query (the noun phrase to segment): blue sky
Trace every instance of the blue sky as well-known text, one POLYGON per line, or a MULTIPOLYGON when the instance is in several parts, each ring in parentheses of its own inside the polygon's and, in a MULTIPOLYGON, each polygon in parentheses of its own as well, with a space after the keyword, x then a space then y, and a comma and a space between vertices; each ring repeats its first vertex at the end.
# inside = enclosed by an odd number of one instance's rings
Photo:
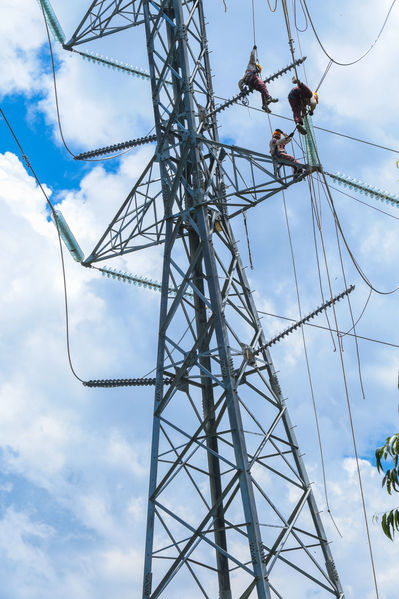
MULTIPOLYGON (((71 376, 66 355, 62 281, 55 229, 48 219, 43 197, 25 168, 4 123, 0 121, 0 208, 3 225, 1 282, 0 491, 0 599, 126 598, 140 596, 152 401, 152 390, 95 390, 84 388, 71 376)), ((59 206, 87 256, 152 154, 151 146, 136 150, 115 161, 85 165, 72 160, 61 144, 57 125, 46 35, 39 8, 35 0, 4 0, 0 30, 0 101, 40 179, 59 206)), ((159 294, 104 279, 66 258, 70 303, 72 359, 81 378, 141 376, 154 368, 159 294)), ((330 505, 344 538, 340 538, 327 517, 325 523, 347 598, 374 598, 340 366, 328 331, 307 327, 306 338, 325 454, 330 505)), ((387 541, 371 516, 397 504, 383 492, 372 456, 375 447, 397 429, 398 348, 358 340, 366 399, 361 396, 354 338, 344 338, 344 354, 381 596, 397 599, 398 544, 387 541)), ((80 60, 54 44, 64 136, 75 153, 144 135, 153 127, 149 84, 80 60)), ((319 91, 320 101, 313 124, 399 150, 397 111, 398 84, 397 69, 399 9, 396 4, 382 37, 367 58, 350 67, 332 66, 319 91)), ((299 317, 281 196, 275 196, 247 215, 255 270, 247 269, 259 310, 294 318, 299 317)), ((382 214, 334 191, 334 201, 352 252, 377 288, 387 290, 399 285, 398 219, 399 210, 363 196, 355 196, 388 213, 382 214)), ((205 0, 215 93, 226 98, 235 94, 253 43, 251 3, 228 0, 225 13, 222 0, 205 0)), ((340 62, 350 61, 361 55, 374 40, 392 2, 360 0, 325 3, 309 0, 308 5, 324 46, 340 62)), ((273 347, 272 353, 321 509, 325 509, 319 453, 300 332, 273 347)), ((319 153, 326 171, 342 172, 399 195, 398 155, 316 130, 319 153)), ((307 183, 303 182, 285 194, 304 314, 321 305, 307 183)), ((281 8, 273 15, 264 0, 255 0, 257 46, 265 75, 291 62, 281 8)), ((231 143, 266 152, 270 135, 269 121, 264 113, 236 106, 220 114, 221 136, 231 143)), ((399 344, 397 295, 373 295, 357 328, 359 335, 399 344)), ((147 69, 143 31, 132 30, 86 47, 147 69)), ((335 294, 345 289, 333 222, 322 193, 320 204, 329 267, 335 294)), ((328 63, 309 27, 300 37, 309 85, 315 89, 328 63)), ((150 251, 121 259, 110 266, 161 279, 161 253, 150 251)), ((278 99, 270 125, 291 131, 292 125, 278 116, 291 116, 286 98, 292 84, 290 74, 268 86, 278 99)), ((79 0, 52 2, 66 35, 71 34, 87 6, 79 0)), ((347 281, 357 286, 350 298, 355 318, 359 317, 369 293, 343 248, 343 258, 347 281)), ((267 337, 286 328, 285 321, 263 315, 267 337)), ((238 219, 234 225, 244 263, 249 264, 244 229, 238 219)), ((347 304, 341 301, 337 308, 340 330, 351 328, 347 304)), ((260 108, 260 98, 253 94, 250 105, 260 108)), ((303 28, 303 17, 298 6, 298 25, 303 28)), ((322 315, 313 323, 326 325, 322 315)))

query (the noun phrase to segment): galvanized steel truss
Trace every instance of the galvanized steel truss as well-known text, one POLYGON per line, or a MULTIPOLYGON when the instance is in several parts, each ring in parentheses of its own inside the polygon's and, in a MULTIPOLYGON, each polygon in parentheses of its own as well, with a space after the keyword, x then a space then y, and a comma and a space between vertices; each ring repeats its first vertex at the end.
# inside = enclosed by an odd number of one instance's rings
POLYGON ((143 599, 193 597, 231 599, 286 597, 287 579, 300 588, 338 598, 344 597, 329 547, 274 368, 231 227, 231 217, 267 199, 294 182, 291 175, 277 176, 270 156, 219 143, 202 0, 144 0, 140 2, 93 2, 68 47, 121 30, 120 19, 131 13, 130 27, 144 21, 151 77, 157 144, 154 156, 85 264, 89 264, 162 243, 164 250, 160 315, 143 590, 143 599))

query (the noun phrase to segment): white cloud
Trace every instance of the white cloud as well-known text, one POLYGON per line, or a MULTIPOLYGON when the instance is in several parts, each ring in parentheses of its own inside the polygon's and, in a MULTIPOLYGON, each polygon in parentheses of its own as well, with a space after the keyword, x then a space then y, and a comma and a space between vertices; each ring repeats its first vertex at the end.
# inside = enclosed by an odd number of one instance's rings
MULTIPOLYGON (((5 502, 29 503, 29 492, 41 490, 49 503, 44 514, 29 513, 17 507, 7 507, 0 521, 1 537, 13 540, 8 549, 1 544, 11 599, 52 598, 57 587, 61 599, 72 596, 82 599, 112 597, 123 599, 140 589, 144 535, 152 401, 152 392, 90 390, 81 387, 70 375, 65 353, 63 291, 55 228, 48 220, 44 199, 16 156, 10 153, 0 156, 0 216, 7 225, 2 234, 2 256, 0 309, 2 378, 0 412, 1 461, 6 482, 0 482, 5 502), (68 532, 59 527, 59 520, 67 522, 68 532), (29 490, 18 489, 21 479, 29 490), (18 581, 33 580, 31 587, 18 581)), ((159 296, 98 278, 97 274, 74 263, 66 253, 73 363, 83 378, 139 376, 154 366, 159 296)), ((338 357, 326 332, 306 328, 326 459, 331 506, 345 538, 341 541, 326 518, 334 553, 348 598, 373 596, 353 459, 344 458, 353 455, 338 357)), ((126 78, 56 49, 62 122, 67 140, 76 148, 85 149, 143 135, 151 126, 151 107, 147 83, 126 78)), ((392 146, 396 143, 397 60, 395 51, 398 11, 370 57, 353 69, 333 67, 322 88, 315 123, 392 146)), ((37 62, 45 37, 40 11, 33 1, 6 2, 1 28, 0 56, 3 65, 14 65, 0 74, 1 93, 44 93, 44 99, 28 108, 33 120, 41 110, 58 139, 49 62, 37 62)), ((152 147, 128 154, 113 171, 95 164, 74 187, 58 194, 59 206, 87 256, 152 154, 152 147)), ((260 309, 289 316, 297 315, 295 291, 281 199, 277 195, 248 217, 255 267, 250 279, 260 299, 260 309)), ((367 401, 361 401, 353 349, 347 337, 343 346, 361 454, 370 455, 374 446, 395 430, 397 353, 360 342, 367 401)), ((396 223, 363 208, 359 209, 346 199, 338 203, 345 233, 363 265, 388 286, 397 269, 396 223)), ((298 438, 315 482, 321 481, 311 403, 303 360, 300 332, 272 350, 294 423, 298 423, 298 438)), ((232 4, 224 16, 222 3, 207 3, 212 15, 210 33, 216 92, 228 96, 236 92, 236 83, 248 58, 244 30, 250 32, 252 19, 243 20, 242 6, 232 4), (223 31, 244 42, 231 44, 223 31)), ((390 157, 365 147, 348 145, 319 132, 318 137, 323 160, 374 185, 395 188, 398 176, 390 157)), ((304 312, 320 304, 306 183, 287 196, 304 312)), ((326 46, 339 57, 358 56, 360 44, 372 38, 386 6, 369 2, 366 7, 339 5, 335 22, 320 21, 326 46), (341 40, 336 38, 338 27, 344 24, 341 40), (371 10, 379 12, 375 19, 369 19, 371 10)), ((264 115, 237 108, 223 114, 223 132, 247 147, 266 148, 270 129, 264 115)), ((290 61, 284 32, 263 5, 257 22, 265 73, 290 61)), ((358 331, 398 342, 396 298, 373 298, 358 331)), ((371 525, 378 576, 384 598, 396 599, 395 573, 398 544, 390 545, 377 526, 371 525)), ((362 465, 369 515, 392 506, 373 467, 365 460, 362 465)), ((120 259, 119 267, 160 279, 161 254, 148 252, 120 259)), ((331 217, 323 204, 322 220, 333 284, 339 288, 342 282, 331 217)), ((310 33, 304 44, 310 80, 317 82, 326 64, 310 33)), ((53 3, 65 30, 71 32, 81 13, 81 2, 53 3)), ((366 294, 348 258, 344 258, 349 280, 358 282, 353 304, 356 315, 361 312, 366 294)), ((280 97, 279 112, 290 115, 284 98, 290 86, 290 77, 276 81, 270 89, 280 97)), ((278 333, 289 323, 264 317, 268 334, 278 333)), ((136 60, 145 67, 144 44, 136 60)), ((340 323, 352 325, 340 307, 340 323)), ((117 50, 132 48, 130 36, 117 50)), ((245 237, 242 231, 240 248, 244 251, 245 237)), ((112 38, 100 44, 112 48, 112 38)), ((250 104, 257 105, 259 100, 254 94, 250 104)), ((31 500, 38 510, 41 501, 31 500)))
POLYGON ((2 4, 2 18, 0 24, 0 61, 3 66, 0 76, 0 96, 9 93, 25 93, 29 94, 40 89, 40 65, 38 55, 41 46, 44 40, 44 33, 40 10, 35 2, 28 0, 20 0, 17 4, 11 0, 5 0, 2 4))

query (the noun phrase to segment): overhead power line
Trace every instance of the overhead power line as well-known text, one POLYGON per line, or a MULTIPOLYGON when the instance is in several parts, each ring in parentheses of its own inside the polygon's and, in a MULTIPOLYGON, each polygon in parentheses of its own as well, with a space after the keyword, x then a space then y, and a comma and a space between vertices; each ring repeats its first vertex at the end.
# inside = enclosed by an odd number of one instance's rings
MULTIPOLYGON (((356 333, 356 335, 351 333, 338 330, 338 334, 344 336, 358 337, 356 339, 361 339, 379 344, 385 345, 390 347, 399 348, 399 344, 397 344, 360 335, 356 333)), ((296 322, 296 319, 272 313, 264 311, 259 310, 259 313, 272 317, 277 318, 288 321, 296 322)), ((317 328, 331 332, 333 329, 330 327, 319 325, 312 323, 306 322, 304 325, 317 328)))
MULTIPOLYGON (((361 143, 399 154, 399 150, 395 149, 368 141, 338 132, 325 128, 319 126, 313 125, 314 129, 326 132, 341 137, 355 141, 361 143)), ((251 106, 245 106, 239 103, 238 106, 260 112, 264 115, 264 110, 251 106)), ((274 116, 281 119, 293 122, 293 119, 276 113, 270 113, 274 116)), ((225 98, 220 96, 215 96, 215 98, 226 102, 229 100, 225 98)))

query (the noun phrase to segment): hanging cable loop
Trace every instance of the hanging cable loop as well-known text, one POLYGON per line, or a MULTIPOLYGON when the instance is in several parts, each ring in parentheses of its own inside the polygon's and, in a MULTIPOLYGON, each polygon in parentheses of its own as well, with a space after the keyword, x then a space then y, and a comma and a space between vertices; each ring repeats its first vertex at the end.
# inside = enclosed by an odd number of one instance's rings
POLYGON ((316 38, 322 50, 329 59, 335 64, 342 66, 350 66, 355 64, 359 62, 369 54, 374 47, 378 41, 387 23, 392 10, 397 0, 393 0, 386 17, 380 30, 375 41, 371 45, 367 51, 361 55, 358 59, 348 62, 340 62, 332 58, 323 45, 319 37, 312 20, 305 0, 303 0, 303 4, 308 18, 316 38))

